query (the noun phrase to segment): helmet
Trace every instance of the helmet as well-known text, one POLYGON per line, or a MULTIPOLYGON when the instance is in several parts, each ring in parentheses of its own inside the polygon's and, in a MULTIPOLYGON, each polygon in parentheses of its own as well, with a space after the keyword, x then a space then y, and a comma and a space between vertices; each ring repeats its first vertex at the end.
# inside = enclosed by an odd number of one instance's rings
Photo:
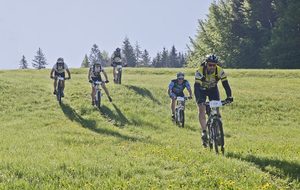
POLYGON ((116 51, 119 52, 120 52, 121 49, 120 48, 116 48, 116 51))
POLYGON ((206 62, 209 62, 218 63, 218 57, 216 55, 212 54, 208 55, 206 57, 206 62))
POLYGON ((184 79, 184 73, 182 72, 178 72, 177 75, 177 79, 184 79))
POLYGON ((57 59, 57 63, 61 63, 60 64, 64 63, 64 59, 61 57, 57 59))

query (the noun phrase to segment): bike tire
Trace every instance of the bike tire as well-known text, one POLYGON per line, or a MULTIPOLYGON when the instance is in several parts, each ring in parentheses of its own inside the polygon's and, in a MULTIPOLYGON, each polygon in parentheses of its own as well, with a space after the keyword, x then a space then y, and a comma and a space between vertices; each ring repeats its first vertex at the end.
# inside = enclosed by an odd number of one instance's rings
POLYGON ((121 84, 122 71, 119 71, 118 74, 118 84, 121 84))
POLYGON ((96 105, 100 110, 101 102, 101 93, 99 90, 97 93, 97 98, 96 105))
POLYGON ((221 151, 223 155, 224 153, 224 134, 221 120, 217 118, 216 119, 215 118, 213 122, 214 130, 214 145, 216 153, 219 153, 218 147, 220 146, 221 147, 221 151))
POLYGON ((181 119, 180 127, 184 128, 185 120, 184 110, 180 110, 180 121, 181 119))
POLYGON ((57 95, 56 93, 57 97, 57 100, 61 106, 62 100, 61 102, 62 96, 62 91, 60 81, 58 83, 57 91, 57 95))
POLYGON ((209 118, 207 123, 207 127, 208 139, 208 144, 211 152, 213 148, 213 136, 212 138, 213 134, 212 130, 209 120, 210 122, 210 118, 209 118))

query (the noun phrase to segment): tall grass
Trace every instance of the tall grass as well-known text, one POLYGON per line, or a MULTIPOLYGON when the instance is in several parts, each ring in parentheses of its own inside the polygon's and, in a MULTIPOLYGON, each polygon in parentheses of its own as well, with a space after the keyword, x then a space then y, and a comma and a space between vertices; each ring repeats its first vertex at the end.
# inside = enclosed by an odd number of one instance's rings
MULTIPOLYGON (((90 95, 90 86, 87 82, 87 69, 72 69, 72 80, 66 82, 65 97, 60 107, 53 95, 53 81, 49 79, 49 70, 4 71, 0 72, 0 189, 299 189, 300 163, 300 137, 299 119, 300 111, 299 94, 300 88, 299 81, 300 71, 276 70, 227 70, 234 97, 234 103, 222 109, 226 145, 225 156, 217 155, 201 146, 199 125, 197 117, 197 107, 194 100, 186 102, 186 127, 182 129, 175 126, 170 119, 170 101, 166 93, 168 84, 180 69, 140 69, 124 68, 123 85, 116 85, 111 83, 107 85, 113 99, 111 104, 104 94, 101 111, 91 106, 90 95)), ((193 69, 183 69, 187 75, 187 79, 193 84, 193 69)), ((224 97, 224 91, 220 85, 221 96, 224 97)), ((111 80, 111 69, 108 69, 109 76, 111 80)))

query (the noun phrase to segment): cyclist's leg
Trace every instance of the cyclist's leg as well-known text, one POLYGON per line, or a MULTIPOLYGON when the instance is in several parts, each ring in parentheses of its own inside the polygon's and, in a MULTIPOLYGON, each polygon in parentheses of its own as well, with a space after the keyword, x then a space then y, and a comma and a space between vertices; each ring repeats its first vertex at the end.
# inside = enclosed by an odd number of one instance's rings
POLYGON ((170 103, 171 108, 172 116, 174 116, 175 110, 176 96, 174 93, 171 93, 170 97, 171 101, 171 105, 170 103))
POLYGON ((207 92, 207 91, 201 88, 200 85, 195 83, 194 87, 194 91, 196 102, 198 106, 198 113, 199 123, 202 130, 202 131, 206 131, 206 119, 205 114, 206 108, 204 104, 206 100, 207 92))
POLYGON ((59 74, 55 71, 54 75, 55 79, 54 78, 54 82, 53 86, 54 84, 54 89, 53 94, 56 94, 57 80, 57 78, 56 78, 58 75, 59 74))
POLYGON ((115 82, 116 76, 116 63, 114 62, 112 63, 113 71, 113 78, 115 82))

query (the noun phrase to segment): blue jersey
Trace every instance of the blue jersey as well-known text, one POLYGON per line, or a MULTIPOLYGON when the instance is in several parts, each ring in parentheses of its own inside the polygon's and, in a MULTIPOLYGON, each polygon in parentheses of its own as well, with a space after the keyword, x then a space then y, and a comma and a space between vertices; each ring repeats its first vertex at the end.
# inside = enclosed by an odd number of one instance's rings
POLYGON ((184 80, 182 84, 179 84, 177 79, 174 79, 174 81, 173 79, 169 85, 169 89, 174 93, 177 95, 179 94, 183 94, 184 89, 187 88, 189 91, 191 88, 189 82, 186 80, 184 80))

